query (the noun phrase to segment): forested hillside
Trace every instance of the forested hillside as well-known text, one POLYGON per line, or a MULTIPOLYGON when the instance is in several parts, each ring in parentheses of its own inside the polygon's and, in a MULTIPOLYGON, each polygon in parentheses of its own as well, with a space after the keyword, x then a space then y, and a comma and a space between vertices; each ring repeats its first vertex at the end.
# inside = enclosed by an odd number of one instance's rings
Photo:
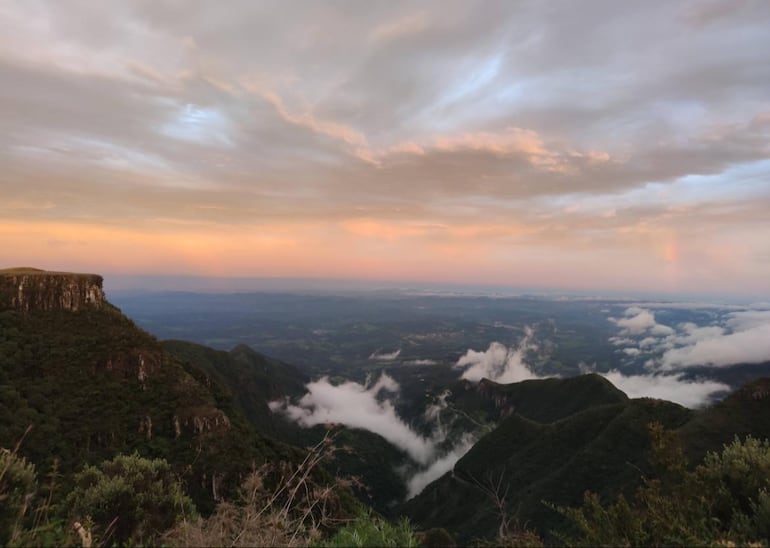
MULTIPOLYGON (((40 282, 33 292, 6 291, 0 323, 0 542, 20 544, 78 544, 86 533, 105 543, 162 542, 180 545, 349 543, 365 537, 373 544, 458 543, 681 544, 731 540, 767 540, 770 447, 759 441, 770 437, 770 379, 756 379, 715 405, 694 411, 664 400, 630 399, 599 374, 508 383, 456 381, 447 386, 439 401, 458 418, 453 428, 481 425, 484 433, 450 471, 405 502, 409 456, 380 436, 368 431, 322 423, 307 429, 271 411, 269 402, 302 398, 308 378, 299 369, 240 345, 228 352, 182 341, 158 342, 105 300, 99 298, 100 278, 92 276, 85 285, 74 275, 53 274, 52 296, 40 282), (660 537, 653 533, 663 527, 653 515, 668 505, 677 525, 660 537), (412 522, 387 522, 402 515, 412 522)), ((400 402, 416 426, 425 400, 400 402)))

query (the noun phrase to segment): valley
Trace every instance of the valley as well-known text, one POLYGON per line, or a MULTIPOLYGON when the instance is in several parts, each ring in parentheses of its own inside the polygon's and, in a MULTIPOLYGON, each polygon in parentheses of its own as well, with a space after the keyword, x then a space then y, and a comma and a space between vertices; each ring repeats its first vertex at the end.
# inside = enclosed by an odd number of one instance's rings
POLYGON ((101 277, 80 285, 80 275, 29 271, 21 281, 15 271, 3 279, 14 286, 34 285, 33 300, 9 290, 0 319, 0 351, 3 362, 0 445, 42 470, 53 468, 62 475, 60 491, 76 489, 79 469, 122 454, 161 459, 183 480, 191 502, 205 516, 238 498, 238 484, 251 467, 302 462, 303 448, 324 445, 333 431, 335 454, 316 481, 350 478, 336 513, 351 516, 365 507, 392 521, 406 516, 418 531, 441 530, 463 544, 504 537, 512 520, 540 542, 559 543, 572 528, 563 508, 578 508, 588 490, 608 504, 619 495, 630 497, 658 473, 651 427, 675 437, 692 463, 740 436, 770 437, 766 361, 745 364, 755 350, 716 354, 719 362, 680 366, 705 343, 715 347, 765 330, 769 313, 762 307, 712 306, 580 298, 408 295, 404 294, 350 295, 149 293, 115 298, 87 301, 77 295, 101 294, 101 277))

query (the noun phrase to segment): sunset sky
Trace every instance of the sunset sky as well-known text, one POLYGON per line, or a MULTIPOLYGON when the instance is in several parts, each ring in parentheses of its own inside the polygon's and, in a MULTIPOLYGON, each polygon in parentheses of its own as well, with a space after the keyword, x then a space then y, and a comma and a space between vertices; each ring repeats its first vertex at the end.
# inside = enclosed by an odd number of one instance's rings
POLYGON ((323 278, 469 284, 570 290, 732 294, 770 297, 770 3, 766 0, 714 0, 429 2, 361 1, 65 1, 5 0, 0 7, 0 264, 120 275, 323 278))

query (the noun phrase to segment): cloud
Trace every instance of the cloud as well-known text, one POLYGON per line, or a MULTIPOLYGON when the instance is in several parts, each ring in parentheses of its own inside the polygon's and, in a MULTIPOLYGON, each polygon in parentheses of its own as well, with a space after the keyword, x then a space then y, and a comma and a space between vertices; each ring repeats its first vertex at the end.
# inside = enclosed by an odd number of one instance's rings
POLYGON ((411 34, 418 34, 426 29, 429 23, 429 18, 425 12, 421 12, 413 14, 409 14, 394 21, 384 23, 376 27, 370 32, 369 39, 376 42, 381 41, 390 41, 396 39, 400 39, 411 34))
POLYGON ((400 349, 390 353, 386 352, 382 352, 376 351, 369 356, 369 360, 380 361, 392 361, 397 359, 401 353, 400 349))
POLYGON ((770 310, 748 310, 729 314, 726 324, 732 329, 736 331, 759 327, 770 324, 770 310))
POLYGON ((438 361, 431 359, 416 359, 412 360, 408 360, 404 362, 404 364, 409 365, 421 366, 426 365, 435 365, 439 362, 438 361))
POLYGON ((419 494, 430 483, 434 481, 449 471, 452 470, 456 462, 470 450, 476 440, 474 436, 466 434, 460 440, 452 450, 436 460, 427 468, 414 474, 407 482, 407 500, 419 494))
POLYGON ((633 306, 626 309, 623 318, 609 318, 609 320, 617 325, 621 328, 621 335, 640 335, 645 333, 649 333, 653 335, 665 335, 674 333, 674 329, 656 322, 655 315, 652 311, 633 306))
POLYGON ((325 377, 306 385, 307 393, 294 405, 288 400, 270 402, 269 406, 272 412, 281 413, 301 425, 307 427, 319 424, 333 423, 342 424, 352 428, 361 428, 379 435, 408 454, 418 466, 406 479, 409 498, 419 494, 425 486, 452 468, 456 461, 470 449, 477 438, 471 433, 465 433, 447 450, 440 450, 439 446, 445 443, 448 435, 448 425, 442 422, 442 413, 448 409, 447 399, 451 393, 447 390, 440 394, 432 404, 426 407, 423 417, 426 424, 434 424, 430 438, 419 435, 398 417, 390 400, 382 397, 383 393, 398 393, 400 388, 397 382, 383 372, 375 383, 368 381, 363 385, 349 381, 335 386, 325 377))
POLYGON ((694 343, 684 347, 667 350, 663 355, 660 361, 660 368, 667 370, 679 369, 694 366, 707 366, 722 367, 744 363, 759 363, 770 361, 770 322, 727 334, 715 334, 711 336, 697 339, 694 343))
POLYGON ((438 396, 435 402, 427 406, 423 415, 427 424, 433 423, 435 425, 433 439, 442 440, 446 439, 447 433, 446 429, 441 420, 441 415, 448 407, 447 397, 452 393, 447 389, 438 396))
POLYGON ((509 348, 498 342, 492 342, 486 351, 477 351, 470 349, 458 360, 454 367, 464 370, 460 378, 476 382, 483 378, 487 378, 496 382, 505 383, 511 383, 529 379, 542 378, 531 370, 525 362, 527 352, 537 348, 534 342, 534 332, 528 325, 525 330, 525 336, 516 347, 509 348))
MULTIPOLYGON (((629 356, 650 356, 645 363, 645 368, 657 371, 668 371, 700 366, 724 367, 744 363, 761 363, 770 361, 770 311, 753 309, 729 312, 715 324, 701 325, 691 322, 680 323, 674 328, 657 323, 653 313, 648 310, 635 306, 627 309, 622 319, 609 318, 618 326, 623 337, 613 336, 608 340, 613 344, 627 346, 622 351, 629 356)), ((735 309, 726 306, 722 311, 735 309)))
MULTIPOLYGON (((708 7, 661 2, 636 3, 632 8, 587 0, 580 13, 544 9, 536 2, 467 2, 383 3, 364 11, 326 2, 309 7, 276 1, 235 0, 225 9, 194 0, 192 6, 146 2, 70 3, 16 2, 1 11, 0 110, 5 130, 0 137, 0 217, 55 233, 55 223, 125 231, 117 246, 131 247, 131 238, 160 224, 196 225, 213 240, 199 253, 216 255, 216 261, 187 262, 189 240, 179 235, 172 250, 148 238, 151 254, 170 257, 165 272, 201 274, 213 262, 230 272, 251 256, 246 275, 301 277, 318 273, 420 280, 456 277, 456 281, 588 287, 768 293, 770 262, 766 248, 770 127, 767 104, 770 7, 767 2, 708 2, 708 7), (249 254, 249 237, 313 223, 312 241, 274 253, 249 254), (351 237, 344 228, 365 218, 374 229, 351 237), (383 246, 381 234, 398 239, 398 246, 383 246), (326 253, 302 262, 312 247, 326 253), (593 28, 589 41, 580 32, 593 28)), ((74 262, 100 257, 125 272, 135 267, 135 254, 111 251, 110 244, 71 253, 74 262)), ((1 233, 3 249, 24 250, 24 230, 1 233)), ((44 250, 36 250, 37 260, 50 260, 44 250)))
POLYGON ((632 398, 649 397, 671 401, 690 408, 699 407, 709 402, 712 398, 720 393, 729 391, 730 387, 722 383, 708 380, 698 380, 694 381, 684 380, 681 375, 667 375, 663 374, 645 375, 631 375, 627 376, 616 370, 612 370, 607 373, 600 373, 614 385, 632 398))
POLYGON ((360 428, 378 434, 398 448, 404 451, 416 462, 425 465, 430 463, 435 453, 434 442, 418 434, 399 418, 391 401, 387 399, 377 399, 381 392, 397 393, 400 388, 397 382, 384 372, 375 383, 363 385, 350 381, 337 385, 331 384, 327 377, 306 384, 307 392, 295 405, 287 401, 271 403, 271 410, 285 414, 288 418, 306 427, 328 423, 338 423, 354 428, 360 428))

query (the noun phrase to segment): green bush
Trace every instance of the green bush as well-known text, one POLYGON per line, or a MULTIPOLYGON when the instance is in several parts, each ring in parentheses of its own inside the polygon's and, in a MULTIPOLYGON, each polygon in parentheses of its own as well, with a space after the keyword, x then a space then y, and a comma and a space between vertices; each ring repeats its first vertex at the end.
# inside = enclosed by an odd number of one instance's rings
POLYGON ((168 529, 183 519, 196 516, 196 510, 190 498, 186 496, 167 462, 161 459, 149 460, 134 454, 129 456, 120 455, 109 461, 103 462, 99 467, 89 466, 75 476, 76 486, 67 499, 73 521, 85 521, 89 518, 94 524, 94 535, 100 537, 101 542, 119 543, 134 542, 151 542, 168 529))
POLYGON ((414 547, 419 546, 418 540, 407 519, 403 519, 395 525, 379 517, 374 516, 370 513, 362 513, 355 520, 338 531, 329 539, 318 545, 329 548, 360 547, 414 547))
POLYGON ((682 452, 672 451, 669 443, 653 444, 658 450, 657 460, 666 464, 660 479, 648 480, 631 502, 620 496, 614 504, 602 505, 598 495, 586 493, 583 506, 579 508, 563 508, 559 509, 572 523, 578 533, 574 538, 564 539, 568 544, 583 546, 619 546, 658 545, 677 546, 766 543, 770 532, 770 444, 748 437, 743 443, 737 438, 720 453, 708 453, 702 464, 688 472, 682 460, 672 457, 682 452), (662 450, 665 458, 659 458, 662 450))
POLYGON ((21 457, 5 449, 0 449, 0 545, 5 545, 19 537, 24 526, 25 518, 29 515, 31 503, 37 489, 37 478, 34 466, 21 457))

